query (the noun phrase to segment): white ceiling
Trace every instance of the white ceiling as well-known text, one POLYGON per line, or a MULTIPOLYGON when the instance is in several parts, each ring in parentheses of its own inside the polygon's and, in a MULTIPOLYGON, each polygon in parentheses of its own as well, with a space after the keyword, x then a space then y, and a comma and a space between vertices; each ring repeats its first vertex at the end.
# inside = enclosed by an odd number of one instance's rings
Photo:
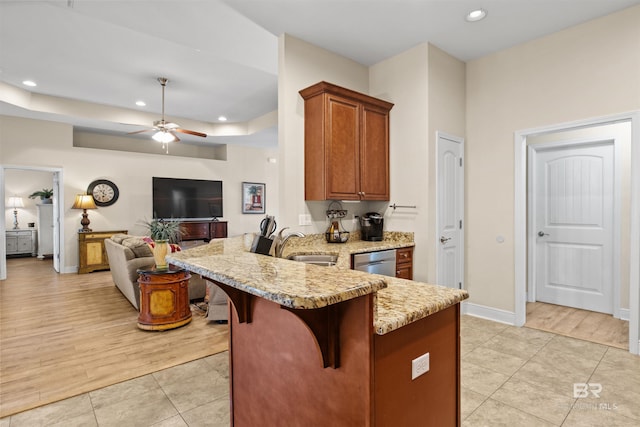
POLYGON ((277 109, 278 35, 287 33, 366 65, 373 64, 427 41, 460 59, 466 61, 638 4, 640 0, 154 0, 88 0, 16 1, 0 0, 0 82, 33 93, 27 102, 12 102, 6 94, 8 86, 0 86, 0 114, 64 121, 80 127, 125 132, 139 130, 161 117, 161 90, 156 78, 162 76, 169 79, 166 91, 166 114, 186 128, 208 133, 207 143, 237 143, 259 146, 276 146, 277 134, 271 126, 251 135, 237 136, 248 122, 277 109), (465 22, 464 15, 477 6, 489 11, 486 19, 476 23, 465 22), (216 125, 218 115, 224 115, 240 127, 216 125), (27 88, 20 83, 26 79, 37 81, 37 88, 27 88), (83 102, 72 108, 61 97, 83 102), (99 109, 94 113, 75 114, 77 110, 90 111, 93 104, 99 109), (135 107, 136 100, 146 100, 147 107, 135 107))

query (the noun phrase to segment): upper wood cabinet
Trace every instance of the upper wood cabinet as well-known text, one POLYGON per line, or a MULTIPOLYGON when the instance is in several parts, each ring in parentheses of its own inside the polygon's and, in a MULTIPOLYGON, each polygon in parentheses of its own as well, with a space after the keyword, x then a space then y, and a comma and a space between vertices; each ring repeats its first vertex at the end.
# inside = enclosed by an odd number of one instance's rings
POLYGON ((305 102, 305 200, 389 200, 389 112, 394 104, 325 82, 320 82, 299 92, 305 102))

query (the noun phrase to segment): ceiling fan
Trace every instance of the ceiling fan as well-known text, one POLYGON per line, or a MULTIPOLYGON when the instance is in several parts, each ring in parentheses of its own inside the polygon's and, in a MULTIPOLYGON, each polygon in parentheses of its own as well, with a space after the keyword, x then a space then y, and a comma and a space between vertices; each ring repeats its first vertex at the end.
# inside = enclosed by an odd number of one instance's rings
POLYGON ((130 132, 127 134, 136 134, 149 131, 153 131, 157 132, 151 137, 155 140, 164 144, 167 143, 181 141, 176 134, 176 132, 193 135, 201 137, 205 137, 208 136, 204 133, 194 131, 180 128, 179 125, 174 123, 165 121, 164 109, 165 89, 168 79, 163 77, 156 78, 162 87, 162 116, 161 120, 155 121, 153 123, 153 128, 146 129, 138 131, 130 132))

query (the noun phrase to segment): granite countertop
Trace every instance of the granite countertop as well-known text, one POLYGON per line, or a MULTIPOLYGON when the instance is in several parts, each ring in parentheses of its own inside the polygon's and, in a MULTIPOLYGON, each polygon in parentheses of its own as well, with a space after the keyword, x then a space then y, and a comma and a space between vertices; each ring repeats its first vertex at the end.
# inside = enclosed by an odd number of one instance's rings
POLYGON ((383 242, 367 242, 359 240, 359 236, 353 234, 347 243, 327 243, 321 234, 289 239, 282 258, 271 257, 248 252, 254 238, 252 234, 225 239, 216 239, 205 245, 170 254, 167 258, 170 263, 241 290, 291 308, 317 308, 347 300, 371 293, 376 293, 374 315, 374 329, 376 334, 382 335, 449 307, 469 297, 467 291, 351 270, 351 254, 414 246, 413 233, 385 232, 383 242), (290 256, 303 254, 330 254, 338 256, 336 267, 324 267, 283 259, 290 256))
POLYGON ((336 267, 346 269, 351 269, 351 255, 361 253, 392 249, 396 249, 406 247, 411 247, 415 246, 413 233, 403 232, 384 232, 383 241, 366 241, 360 240, 360 233, 357 231, 351 233, 350 238, 346 243, 327 243, 324 234, 316 234, 300 238, 294 237, 288 240, 282 255, 285 258, 296 255, 311 254, 330 254, 338 256, 336 267))
POLYGON ((232 287, 290 308, 299 309, 319 308, 375 292, 386 286, 384 277, 357 271, 322 267, 248 252, 254 235, 249 234, 233 238, 212 240, 209 244, 170 254, 167 259, 170 263, 232 287))

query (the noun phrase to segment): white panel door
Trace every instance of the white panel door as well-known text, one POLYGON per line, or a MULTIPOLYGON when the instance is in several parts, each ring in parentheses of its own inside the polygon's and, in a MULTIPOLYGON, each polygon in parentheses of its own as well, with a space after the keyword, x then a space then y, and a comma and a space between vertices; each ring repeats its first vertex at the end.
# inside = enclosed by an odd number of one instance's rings
POLYGON ((436 251, 437 263, 436 284, 454 288, 463 288, 463 210, 464 179, 462 158, 463 150, 463 141, 458 138, 443 135, 439 133, 437 142, 437 234, 436 251))
POLYGON ((613 241, 614 147, 612 141, 592 146, 577 146, 539 151, 536 157, 536 200, 535 204, 536 226, 536 300, 545 302, 606 313, 613 313, 613 241))

